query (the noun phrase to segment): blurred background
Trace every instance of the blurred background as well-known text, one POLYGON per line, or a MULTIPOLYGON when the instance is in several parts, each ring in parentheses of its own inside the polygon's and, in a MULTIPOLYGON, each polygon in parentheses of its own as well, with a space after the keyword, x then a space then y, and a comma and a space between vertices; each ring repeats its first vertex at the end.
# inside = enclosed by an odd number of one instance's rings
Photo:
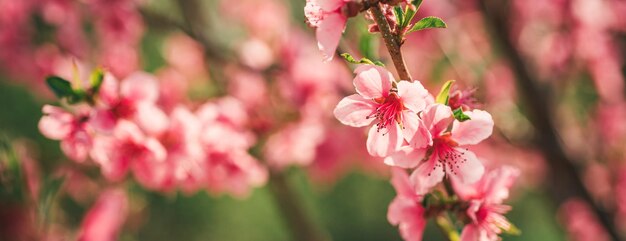
MULTIPOLYGON (((352 66, 338 57, 325 64, 315 42, 315 32, 304 21, 304 0, 208 0, 0 0, 0 240, 74 240, 84 225, 86 214, 106 188, 123 189, 128 203, 118 240, 292 240, 289 218, 285 218, 276 185, 272 184, 277 174, 290 188, 292 195, 312 221, 336 240, 401 240, 396 227, 387 223, 386 210, 395 193, 389 182, 389 169, 365 152, 365 130, 340 125, 332 116, 332 110, 341 97, 352 94, 352 66), (241 101, 250 119, 246 126, 257 138, 249 152, 271 171, 270 183, 253 189, 244 196, 215 191, 148 188, 129 177, 119 182, 105 181, 95 163, 70 161, 63 153, 58 141, 45 138, 38 129, 43 104, 59 103, 44 82, 46 75, 67 73, 73 61, 89 67, 102 66, 121 80, 135 71, 143 70, 157 77, 160 87, 159 107, 168 113, 181 102, 193 109, 208 100, 228 96, 241 101), (321 116, 312 121, 307 115, 321 116)), ((506 164, 518 167, 522 173, 507 203, 514 208, 507 216, 523 233, 518 236, 503 236, 503 240, 611 240, 611 233, 626 233, 626 105, 624 101, 626 68, 626 0, 425 0, 416 16, 436 16, 443 19, 449 28, 420 31, 409 35, 402 48, 410 72, 433 93, 448 79, 457 79, 455 93, 470 99, 467 103, 492 113, 496 125, 492 138, 472 148, 489 168, 506 164)), ((395 73, 379 33, 368 33, 369 20, 360 15, 349 20, 337 52, 383 61, 395 73)), ((446 240, 434 224, 429 224, 423 240, 446 240)))

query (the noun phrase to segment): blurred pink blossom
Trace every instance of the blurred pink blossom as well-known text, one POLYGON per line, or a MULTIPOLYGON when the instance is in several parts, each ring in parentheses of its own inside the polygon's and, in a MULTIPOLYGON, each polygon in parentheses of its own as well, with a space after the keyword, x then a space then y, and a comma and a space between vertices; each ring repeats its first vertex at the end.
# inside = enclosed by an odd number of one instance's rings
POLYGON ((123 226, 125 220, 128 213, 129 205, 127 195, 122 190, 116 189, 109 189, 102 193, 94 205, 88 212, 82 222, 77 241, 113 241, 118 239, 118 235, 123 226))

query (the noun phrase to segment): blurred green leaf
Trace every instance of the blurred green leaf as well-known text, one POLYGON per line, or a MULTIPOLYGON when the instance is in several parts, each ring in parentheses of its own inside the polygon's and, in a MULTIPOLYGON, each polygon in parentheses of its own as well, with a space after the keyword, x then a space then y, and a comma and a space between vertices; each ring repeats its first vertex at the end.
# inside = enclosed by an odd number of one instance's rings
POLYGON ((97 93, 103 81, 104 75, 104 70, 100 68, 96 68, 91 74, 90 79, 91 89, 92 93, 97 93))
POLYGON ((447 105, 448 103, 449 96, 449 92, 451 87, 454 82, 454 80, 449 80, 443 85, 439 93, 436 97, 436 103, 444 104, 447 105))
POLYGON ((50 178, 45 181, 42 186, 39 196, 39 201, 38 210, 40 219, 45 223, 49 220, 50 216, 50 209, 54 203, 54 201, 62 186, 64 182, 64 178, 50 178))
POLYGON ((432 17, 427 17, 423 18, 414 24, 414 26, 408 31, 411 32, 418 31, 431 28, 447 28, 447 24, 441 19, 437 17, 434 17, 430 16, 432 17))
POLYGON ((461 122, 462 122, 472 119, 468 116, 463 112, 462 108, 458 108, 453 111, 453 112, 455 119, 461 122))
POLYGON ((69 81, 57 76, 50 76, 46 78, 46 81, 49 87, 55 94, 58 98, 62 98, 67 97, 74 95, 74 92, 69 81))
POLYGON ((400 6, 396 6, 393 8, 393 12, 396 18, 398 24, 400 24, 400 26, 404 26, 404 13, 401 7, 400 6))
POLYGON ((509 235, 518 236, 522 234, 521 230, 514 225, 515 224, 510 223, 510 227, 507 229, 502 229, 503 233, 509 235))
POLYGON ((341 55, 347 62, 355 64, 367 64, 380 66, 384 66, 384 64, 380 61, 373 61, 367 58, 361 58, 361 59, 357 61, 354 57, 347 53, 342 53, 341 55))

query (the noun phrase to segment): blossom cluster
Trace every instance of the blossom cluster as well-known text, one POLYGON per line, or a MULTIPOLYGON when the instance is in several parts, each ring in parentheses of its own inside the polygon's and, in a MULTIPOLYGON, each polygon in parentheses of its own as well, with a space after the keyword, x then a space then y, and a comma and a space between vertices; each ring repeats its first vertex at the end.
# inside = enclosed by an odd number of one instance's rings
MULTIPOLYGON (((502 204, 519 172, 516 168, 504 166, 485 173, 485 169, 480 160, 468 147, 478 144, 492 135, 494 122, 489 112, 472 108, 471 91, 450 94, 451 82, 446 83, 438 95, 433 97, 418 80, 395 80, 394 74, 368 60, 356 68, 353 83, 357 93, 343 98, 334 109, 334 115, 343 124, 355 127, 370 126, 366 143, 368 153, 373 156, 383 158, 385 164, 393 167, 392 182, 398 194, 389 207, 388 218, 391 223, 399 226, 402 237, 406 240, 421 240, 427 218, 450 212, 456 214, 464 225, 460 240, 469 241, 498 240, 498 235, 504 232, 514 232, 514 226, 507 221, 503 214, 510 210, 509 206, 502 204), (447 195, 435 195, 439 183, 447 188, 447 195), (413 171, 409 177, 405 169, 413 171), (432 202, 432 196, 439 196, 432 202)), ((304 10, 308 24, 316 29, 318 45, 326 60, 331 59, 337 47, 348 17, 354 16, 366 5, 355 7, 352 1, 319 1, 309 0, 304 10)), ((405 10, 399 7, 393 12, 393 5, 399 3, 382 1, 375 7, 382 8, 383 20, 390 22, 392 35, 383 38, 403 38, 409 27, 400 18, 412 18, 416 7, 410 2, 405 10)), ((370 26, 370 31, 380 31, 380 26, 370 26)), ((446 26, 433 23, 432 26, 446 26)))
POLYGON ((393 224, 400 225, 401 234, 407 240, 421 240, 427 217, 434 214, 425 210, 437 208, 422 205, 424 197, 433 191, 435 186, 443 181, 450 182, 454 188, 454 193, 460 200, 461 215, 468 221, 461 235, 462 240, 497 240, 497 234, 511 229, 511 225, 502 215, 511 208, 502 204, 519 171, 511 167, 501 167, 485 174, 483 165, 477 156, 466 147, 477 144, 490 136, 494 125, 491 115, 483 110, 471 109, 466 105, 458 102, 459 98, 449 98, 448 93, 442 92, 436 98, 429 94, 419 81, 396 81, 391 73, 382 67, 370 65, 361 65, 355 70, 356 76, 353 83, 357 93, 341 100, 334 111, 336 118, 344 124, 356 127, 366 126, 374 123, 368 131, 367 150, 371 155, 383 157, 386 164, 394 167, 392 182, 399 194, 389 207, 389 221, 393 224), (413 170, 409 177, 404 169, 413 170), (454 112, 450 106, 459 106, 454 112))
MULTIPOLYGON (((248 117, 242 104, 235 99, 226 97, 208 101, 193 110, 181 104, 166 113, 157 103, 159 96, 159 81, 153 76, 143 72, 135 72, 119 82, 111 73, 103 73, 97 92, 93 92, 88 101, 62 107, 46 105, 42 108, 44 114, 39 123, 39 129, 46 137, 61 141, 61 149, 71 159, 77 162, 84 162, 88 159, 99 165, 103 175, 107 180, 115 182, 122 180, 131 172, 136 180, 145 187, 154 190, 167 191, 179 188, 187 192, 193 192, 204 188, 215 193, 230 193, 237 196, 246 195, 251 187, 263 185, 267 179, 267 171, 248 151, 255 141, 253 136, 246 128, 248 117)), ((76 78, 75 82, 84 81, 76 78)))

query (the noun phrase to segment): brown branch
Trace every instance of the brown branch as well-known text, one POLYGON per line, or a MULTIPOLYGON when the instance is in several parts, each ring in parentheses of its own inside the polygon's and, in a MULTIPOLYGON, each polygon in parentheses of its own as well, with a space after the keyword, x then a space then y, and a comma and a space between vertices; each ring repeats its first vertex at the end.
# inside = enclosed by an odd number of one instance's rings
POLYGON ((329 241, 331 240, 328 234, 320 229, 309 217, 302 206, 300 200, 298 200, 296 193, 293 192, 293 188, 289 184, 284 172, 272 172, 270 178, 268 185, 276 201, 277 206, 285 220, 293 236, 294 240, 305 241, 329 241))
POLYGON ((536 130, 536 145, 542 152, 549 165, 549 191, 554 201, 558 204, 562 203, 573 197, 580 197, 591 205, 593 210, 608 233, 612 240, 621 240, 614 224, 615 215, 596 204, 580 178, 579 171, 574 163, 579 163, 568 157, 562 146, 552 118, 552 112, 549 107, 548 99, 538 84, 538 77, 528 69, 521 55, 510 38, 511 34, 507 23, 508 7, 502 4, 508 1, 496 0, 482 0, 479 5, 492 35, 492 40, 509 60, 510 65, 517 77, 518 90, 528 106, 528 115, 529 119, 536 130))
POLYGON ((380 3, 371 6, 369 10, 373 17, 375 22, 378 26, 386 46, 391 57, 394 65, 396 69, 401 80, 413 81, 413 80, 409 72, 406 67, 406 64, 401 52, 399 38, 396 33, 395 35, 392 31, 383 12, 382 12, 380 3))

